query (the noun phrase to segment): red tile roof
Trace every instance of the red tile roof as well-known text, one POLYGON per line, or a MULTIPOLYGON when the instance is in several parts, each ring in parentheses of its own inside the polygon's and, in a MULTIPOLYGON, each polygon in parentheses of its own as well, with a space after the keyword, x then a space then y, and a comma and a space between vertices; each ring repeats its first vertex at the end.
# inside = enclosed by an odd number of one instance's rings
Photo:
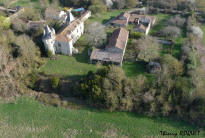
POLYGON ((109 43, 106 47, 106 49, 112 48, 113 47, 117 47, 123 50, 126 48, 126 44, 128 39, 129 32, 124 28, 120 27, 121 28, 116 29, 113 33, 109 41, 109 43))

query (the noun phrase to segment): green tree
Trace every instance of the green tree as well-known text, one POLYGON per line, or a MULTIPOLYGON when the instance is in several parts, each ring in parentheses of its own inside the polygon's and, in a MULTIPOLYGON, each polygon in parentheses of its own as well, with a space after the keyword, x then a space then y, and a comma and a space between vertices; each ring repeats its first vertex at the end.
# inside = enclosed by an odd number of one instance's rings
POLYGON ((58 88, 60 80, 58 77, 55 76, 51 78, 51 85, 53 89, 54 89, 58 88))
POLYGON ((0 30, 5 29, 9 29, 11 24, 10 20, 7 18, 3 16, 0 16, 0 30))
POLYGON ((135 8, 137 6, 138 2, 138 0, 126 0, 126 8, 135 8))
POLYGON ((160 52, 160 47, 157 40, 155 38, 147 36, 148 37, 141 38, 138 42, 137 48, 138 54, 138 58, 147 62, 148 62, 156 58, 159 58, 160 52))

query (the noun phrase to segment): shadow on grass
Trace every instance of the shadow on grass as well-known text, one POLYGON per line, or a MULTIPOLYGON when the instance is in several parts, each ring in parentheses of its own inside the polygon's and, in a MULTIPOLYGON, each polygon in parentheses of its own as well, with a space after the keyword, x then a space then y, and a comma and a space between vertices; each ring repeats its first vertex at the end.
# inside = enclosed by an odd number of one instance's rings
POLYGON ((101 22, 104 24, 108 23, 109 21, 117 17, 113 16, 112 16, 108 19, 105 19, 101 22))
MULTIPOLYGON (((87 110, 94 113, 98 113, 113 114, 119 117, 119 116, 123 117, 124 116, 130 117, 134 119, 136 118, 137 119, 144 120, 148 120, 152 121, 152 123, 160 124, 162 125, 167 124, 171 127, 173 127, 179 129, 181 129, 176 132, 177 133, 182 130, 190 131, 199 130, 200 128, 199 126, 193 125, 186 121, 184 121, 181 119, 176 119, 175 117, 169 116, 171 117, 154 116, 151 117, 146 115, 130 112, 121 112, 119 111, 111 112, 105 109, 101 109, 91 108, 87 107, 86 110, 87 110)), ((205 136, 205 135, 204 131, 201 135, 201 136, 205 136)), ((205 130, 203 127, 202 130, 205 130)), ((163 131, 162 129, 161 131, 163 131)), ((159 131, 158 133, 160 133, 159 131)))
POLYGON ((89 60, 90 56, 89 58, 88 52, 88 48, 86 48, 88 47, 84 48, 82 52, 76 55, 74 55, 74 56, 78 62, 83 63, 87 63, 88 65, 89 60))
POLYGON ((137 62, 126 62, 123 64, 123 68, 125 72, 128 77, 136 77, 137 75, 146 73, 146 65, 148 65, 144 62, 139 61, 137 62))

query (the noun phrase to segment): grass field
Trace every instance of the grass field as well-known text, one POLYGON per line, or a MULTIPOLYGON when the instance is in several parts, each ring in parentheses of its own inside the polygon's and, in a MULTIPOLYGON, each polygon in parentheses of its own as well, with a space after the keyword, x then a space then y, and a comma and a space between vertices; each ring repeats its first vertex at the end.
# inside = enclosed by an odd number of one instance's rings
POLYGON ((203 33, 203 43, 205 46, 205 24, 202 24, 201 26, 203 33))
POLYGON ((111 19, 117 16, 122 12, 129 10, 127 9, 122 9, 120 10, 114 10, 106 12, 107 13, 93 15, 88 21, 87 23, 89 24, 90 23, 95 22, 99 22, 103 24, 104 24, 110 20, 111 19))
POLYGON ((64 76, 69 76, 67 77, 74 76, 79 76, 87 74, 90 71, 95 71, 102 66, 98 65, 92 64, 88 64, 89 62, 88 49, 88 44, 86 40, 85 35, 83 35, 78 41, 75 45, 75 47, 79 50, 79 54, 71 56, 59 55, 58 56, 56 60, 50 60, 38 70, 41 72, 45 72, 47 74, 52 74, 64 76))
MULTIPOLYGON (((25 7, 33 7, 38 9, 39 7, 39 0, 10 0, 11 2, 10 3, 10 7, 22 6, 25 7)), ((3 0, 0 0, 0 5, 3 5, 3 0)))
POLYGON ((65 76, 75 76, 84 75, 88 73, 88 71, 95 71, 97 70, 97 66, 93 64, 88 64, 88 59, 85 54, 80 54, 78 55, 73 56, 69 56, 59 55, 60 56, 56 59, 58 60, 49 60, 45 65, 41 67, 39 71, 41 72, 45 72, 47 74, 53 74, 65 76), (85 60, 86 60, 86 62, 82 61, 85 60))
MULTIPOLYGON (((25 98, 21 98, 16 102, 5 104, 0 103, 0 136, 5 138, 9 137, 16 138, 28 137, 49 138, 78 137, 86 138, 115 137, 124 137, 139 138, 155 136, 159 138, 163 136, 160 136, 160 131, 166 130, 168 132, 174 132, 179 133, 180 130, 196 130, 196 127, 195 127, 183 122, 169 119, 165 118, 152 118, 140 115, 133 114, 124 112, 114 112, 112 113, 104 111, 100 111, 95 109, 77 109, 79 110, 72 109, 58 108, 44 105, 36 101, 32 98, 27 98, 23 97, 25 98)), ((199 138, 205 136, 205 132, 201 130, 199 138)), ((187 137, 192 138, 192 136, 187 137)))
POLYGON ((166 23, 167 21, 171 16, 168 14, 154 14, 150 16, 156 16, 157 17, 156 26, 155 24, 152 28, 151 26, 150 33, 148 34, 153 35, 158 32, 162 30, 160 29, 164 29, 162 28, 166 27, 166 23))

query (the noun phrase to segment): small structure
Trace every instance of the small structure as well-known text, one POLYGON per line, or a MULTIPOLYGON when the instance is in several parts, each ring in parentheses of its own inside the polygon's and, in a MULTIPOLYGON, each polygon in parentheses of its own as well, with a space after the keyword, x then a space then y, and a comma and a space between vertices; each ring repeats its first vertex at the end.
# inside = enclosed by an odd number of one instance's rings
POLYGON ((153 26, 155 24, 156 20, 157 19, 153 16, 141 15, 135 14, 131 14, 129 21, 130 24, 134 24, 135 25, 134 27, 134 31, 139 32, 145 33, 147 36, 149 32, 152 25, 153 26))
POLYGON ((116 19, 111 22, 111 25, 116 26, 124 27, 128 25, 129 20, 130 16, 130 14, 126 12, 124 12, 120 14, 116 19))
POLYGON ((47 27, 46 25, 44 33, 42 40, 44 43, 46 50, 48 50, 55 54, 60 53, 58 54, 63 54, 71 56, 74 52, 74 54, 78 53, 78 50, 73 47, 73 46, 75 43, 80 37, 84 32, 84 22, 91 16, 91 12, 90 11, 86 11, 79 19, 75 19, 71 12, 68 12, 68 14, 66 20, 67 21, 61 29, 57 34, 56 36, 55 31, 53 28, 51 30, 48 25, 47 27))
POLYGON ((161 67, 160 63, 156 62, 151 62, 153 61, 149 62, 148 67, 150 73, 154 74, 155 73, 159 73, 161 71, 161 67))
POLYGON ((109 44, 105 47, 104 51, 103 49, 97 49, 93 50, 91 55, 90 58, 91 62, 101 61, 102 62, 118 64, 121 66, 122 66, 123 59, 127 44, 129 33, 127 30, 121 27, 121 28, 116 29, 112 34, 111 39, 110 37, 109 44))
POLYGON ((128 24, 132 24, 136 26, 134 26, 134 31, 139 32, 145 33, 147 36, 149 32, 151 27, 152 26, 154 25, 156 21, 156 17, 152 16, 143 15, 135 14, 135 12, 130 14, 131 13, 125 12, 124 12, 120 14, 116 19, 111 22, 111 25, 116 26, 124 27, 128 25, 128 24))

